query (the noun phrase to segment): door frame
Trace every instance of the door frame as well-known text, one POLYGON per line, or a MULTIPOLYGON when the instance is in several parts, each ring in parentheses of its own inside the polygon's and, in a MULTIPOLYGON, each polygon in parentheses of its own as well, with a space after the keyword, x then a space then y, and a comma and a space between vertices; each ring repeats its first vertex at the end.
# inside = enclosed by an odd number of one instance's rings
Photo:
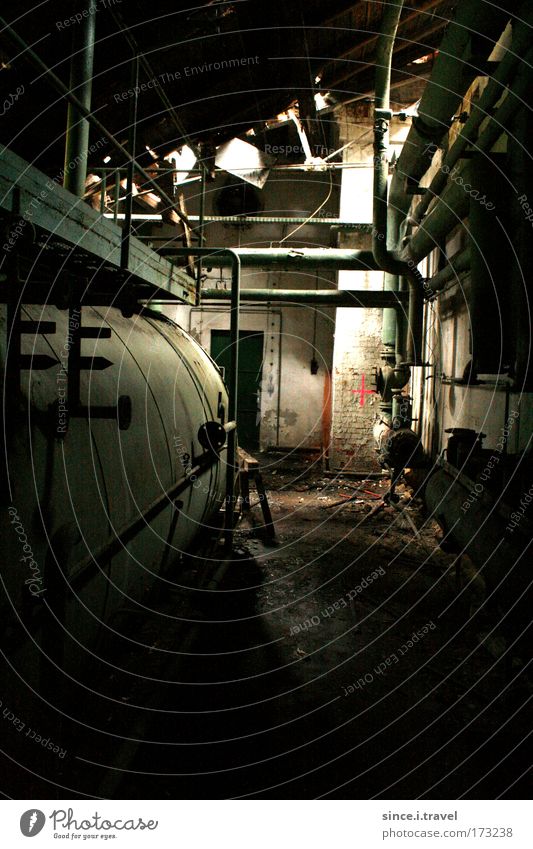
MULTIPOLYGON (((255 308, 240 308, 240 331, 263 332, 264 338, 263 363, 259 437, 260 449, 278 444, 280 397, 282 324, 281 309, 270 309, 266 306, 255 308)), ((230 318, 229 309, 222 312, 216 307, 193 307, 189 313, 189 333, 196 338, 206 351, 210 351, 211 330, 222 330, 226 331, 230 329, 230 318)))

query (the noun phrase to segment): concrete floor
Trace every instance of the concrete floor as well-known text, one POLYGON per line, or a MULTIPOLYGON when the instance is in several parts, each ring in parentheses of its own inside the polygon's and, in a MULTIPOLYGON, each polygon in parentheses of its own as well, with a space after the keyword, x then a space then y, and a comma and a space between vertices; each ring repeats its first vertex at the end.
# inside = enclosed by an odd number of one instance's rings
POLYGON ((261 458, 278 536, 275 546, 260 536, 261 512, 256 507, 237 529, 235 559, 216 591, 194 591, 200 563, 191 557, 184 566, 182 588, 166 589, 153 616, 125 615, 123 634, 146 646, 141 651, 130 642, 108 650, 116 668, 93 688, 102 694, 86 711, 96 732, 77 733, 60 782, 71 794, 124 798, 481 798, 521 798, 528 792, 526 737, 532 727, 527 707, 533 689, 517 655, 506 650, 505 635, 492 630, 480 582, 470 571, 457 576, 453 557, 438 548, 436 525, 423 526, 422 505, 401 487, 401 512, 389 508, 368 517, 387 484, 325 477, 311 462, 303 479, 301 463, 275 456, 261 458), (356 501, 332 509, 331 504, 355 493, 356 501), (411 523, 423 529, 415 536, 411 523))

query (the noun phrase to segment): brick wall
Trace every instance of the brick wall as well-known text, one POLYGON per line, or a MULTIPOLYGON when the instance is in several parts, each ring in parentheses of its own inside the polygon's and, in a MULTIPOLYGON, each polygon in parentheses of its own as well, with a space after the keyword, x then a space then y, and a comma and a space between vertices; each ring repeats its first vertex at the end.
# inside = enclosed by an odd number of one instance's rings
MULTIPOLYGON (((382 315, 380 310, 337 309, 333 369, 333 403, 330 463, 332 469, 365 470, 375 470, 379 468, 377 461, 372 431, 378 407, 378 396, 374 394, 365 394, 361 405, 361 395, 351 391, 361 389, 363 374, 365 379, 365 390, 374 390, 375 371, 381 349, 381 333, 382 315)), ((381 288, 382 275, 369 273, 368 278, 379 278, 377 285, 369 280, 364 287, 359 284, 357 288, 381 288)))
MULTIPOLYGON (((337 309, 333 362, 333 400, 330 463, 333 469, 364 470, 379 470, 373 437, 373 427, 378 409, 379 396, 368 394, 364 395, 364 404, 360 405, 360 396, 351 391, 361 389, 363 374, 366 389, 375 389, 375 369, 380 366, 382 314, 382 310, 337 309)), ((344 152, 344 162, 357 166, 343 171, 340 202, 340 218, 358 223, 372 223, 373 179, 372 161, 373 155, 372 106, 365 103, 356 103, 344 108, 338 115, 341 144, 352 143, 344 152)), ((339 289, 362 289, 383 290, 383 272, 358 273, 352 272, 339 272, 339 289)), ((371 250, 371 236, 359 233, 347 233, 341 235, 338 247, 371 250)), ((409 127, 398 122, 392 122, 389 157, 394 149, 398 154, 409 127)))

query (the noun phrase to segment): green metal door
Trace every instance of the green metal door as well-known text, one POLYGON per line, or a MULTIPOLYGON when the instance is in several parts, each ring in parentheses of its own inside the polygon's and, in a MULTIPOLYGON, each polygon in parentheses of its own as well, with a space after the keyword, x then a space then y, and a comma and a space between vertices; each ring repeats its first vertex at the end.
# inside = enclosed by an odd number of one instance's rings
MULTIPOLYGON (((239 445, 249 450, 259 448, 259 410, 263 355, 263 333, 254 331, 240 331, 239 336, 239 361, 237 401, 238 405, 237 420, 239 445)), ((223 367, 226 381, 230 363, 230 332, 221 330, 211 330, 211 355, 219 366, 223 367)))

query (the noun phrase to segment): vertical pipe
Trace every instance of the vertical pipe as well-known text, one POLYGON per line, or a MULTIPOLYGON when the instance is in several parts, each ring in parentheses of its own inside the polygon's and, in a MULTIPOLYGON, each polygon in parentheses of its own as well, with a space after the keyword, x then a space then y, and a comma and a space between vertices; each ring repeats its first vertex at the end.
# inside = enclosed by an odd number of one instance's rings
POLYGON ((379 267, 386 271, 395 274, 402 272, 401 263, 395 263, 387 248, 388 168, 387 155, 389 132, 389 118, 385 115, 390 109, 390 87, 391 67, 395 38, 403 6, 403 1, 384 5, 379 37, 376 47, 375 72, 374 133, 373 209, 372 251, 379 267))
MULTIPOLYGON (((399 2, 387 4, 383 13, 380 36, 376 49, 374 132, 373 207, 372 253, 377 264, 382 270, 394 275, 403 275, 408 279, 410 288, 409 331, 407 339, 407 359, 410 364, 417 364, 420 360, 421 330, 421 313, 423 301, 423 280, 415 266, 398 260, 389 248, 388 242, 390 238, 392 250, 398 249, 399 231, 388 233, 388 168, 387 155, 390 113, 390 85, 391 67, 394 42, 403 6, 403 0, 399 2)), ((395 223, 399 226, 399 218, 395 223)))
POLYGON ((415 365, 420 365, 422 361, 422 336, 423 314, 424 294, 422 288, 417 286, 411 286, 410 291, 408 314, 407 343, 408 361, 415 365))
MULTIPOLYGON (((205 212, 206 178, 206 168, 202 168, 201 180, 200 203, 199 210, 198 237, 199 247, 203 248, 205 244, 204 224, 205 212)), ((197 261, 196 295, 196 306, 199 306, 201 298, 202 257, 200 254, 197 261)))
MULTIPOLYGON (((393 308, 384 308, 383 313, 382 333, 383 355, 388 359, 393 359, 396 351, 397 333, 397 311, 393 308)), ((384 280, 384 291, 398 291, 399 285, 399 278, 395 275, 385 273, 384 280)))
MULTIPOLYGON (((70 73, 70 91, 76 95, 78 99, 88 111, 91 107, 91 97, 95 35, 95 17, 97 9, 92 0, 86 0, 83 4, 83 20, 73 28, 73 49, 70 73)), ((87 169, 88 144, 90 126, 74 104, 68 103, 63 187, 79 197, 84 197, 87 169)))
POLYGON ((129 150, 132 158, 129 161, 127 167, 127 182, 125 204, 125 215, 123 224, 121 246, 121 269, 127 269, 129 264, 129 252, 131 233, 131 229, 133 198, 134 164, 136 148, 137 115, 139 84, 139 55, 137 54, 133 57, 131 78, 132 88, 134 94, 130 101, 129 120, 129 150))
MULTIPOLYGON (((237 413, 238 372, 239 360, 239 322, 240 300, 240 274, 241 268, 240 259, 237 253, 228 249, 232 259, 231 302, 230 331, 230 368, 228 384, 229 397, 228 404, 228 421, 236 421, 237 413)), ((235 479, 238 469, 237 444, 237 430, 233 429, 228 434, 226 490, 225 525, 225 541, 226 547, 231 548, 233 540, 235 479)))
MULTIPOLYGON (((396 311, 396 338, 395 342, 396 360, 397 364, 406 361, 406 333, 407 315, 404 304, 402 307, 396 311)), ((399 291, 404 292, 408 291, 409 285, 405 277, 399 277, 399 291)))

